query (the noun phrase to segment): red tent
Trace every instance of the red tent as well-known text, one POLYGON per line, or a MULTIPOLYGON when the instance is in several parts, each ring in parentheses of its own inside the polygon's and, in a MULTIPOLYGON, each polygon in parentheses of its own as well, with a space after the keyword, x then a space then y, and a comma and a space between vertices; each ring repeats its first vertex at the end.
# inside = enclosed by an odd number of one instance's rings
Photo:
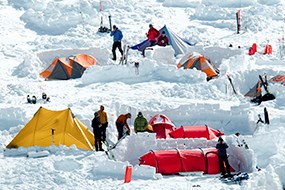
POLYGON ((272 46, 268 44, 266 44, 264 51, 263 55, 264 54, 272 54, 272 46))
MULTIPOLYGON (((175 174, 181 172, 195 172, 200 171, 205 173, 203 174, 216 174, 220 173, 218 154, 216 148, 209 148, 205 149, 181 150, 166 150, 152 151, 140 157, 140 165, 147 165, 152 166, 156 168, 156 172, 164 175, 175 174)), ((232 172, 234 170, 231 168, 232 172)))
POLYGON ((183 126, 179 128, 174 131, 169 133, 169 135, 173 138, 206 138, 207 140, 211 140, 224 134, 221 131, 210 128, 206 125, 204 126, 183 126))
POLYGON ((257 47, 256 43, 253 43, 251 47, 250 46, 248 54, 250 55, 254 55, 257 51, 257 47))
POLYGON ((175 130, 176 129, 174 124, 172 123, 168 117, 162 114, 157 114, 149 120, 149 124, 153 127, 153 130, 156 134, 156 138, 170 138, 169 133, 175 130))

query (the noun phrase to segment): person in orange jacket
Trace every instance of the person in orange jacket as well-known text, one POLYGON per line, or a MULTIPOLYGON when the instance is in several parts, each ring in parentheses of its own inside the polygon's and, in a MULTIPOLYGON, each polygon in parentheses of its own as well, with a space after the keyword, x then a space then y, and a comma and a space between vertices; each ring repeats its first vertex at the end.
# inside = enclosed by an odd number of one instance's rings
POLYGON ((131 118, 131 114, 129 113, 125 114, 122 114, 118 117, 116 121, 116 125, 118 133, 118 140, 119 140, 123 137, 124 133, 124 125, 127 129, 127 132, 126 132, 129 136, 130 134, 130 129, 128 125, 127 120, 129 118, 131 118))
POLYGON ((101 128, 102 138, 101 140, 104 141, 106 141, 106 130, 108 126, 108 120, 107 113, 103 110, 105 109, 103 105, 102 106, 101 104, 100 109, 98 112, 100 120, 100 122, 102 126, 101 128))

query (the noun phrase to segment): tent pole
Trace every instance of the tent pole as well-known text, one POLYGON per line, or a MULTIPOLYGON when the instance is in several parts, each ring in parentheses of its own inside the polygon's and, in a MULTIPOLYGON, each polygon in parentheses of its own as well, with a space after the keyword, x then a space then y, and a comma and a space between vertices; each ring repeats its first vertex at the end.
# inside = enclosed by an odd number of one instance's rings
POLYGON ((52 130, 52 145, 54 145, 54 135, 55 129, 54 128, 50 129, 52 130))

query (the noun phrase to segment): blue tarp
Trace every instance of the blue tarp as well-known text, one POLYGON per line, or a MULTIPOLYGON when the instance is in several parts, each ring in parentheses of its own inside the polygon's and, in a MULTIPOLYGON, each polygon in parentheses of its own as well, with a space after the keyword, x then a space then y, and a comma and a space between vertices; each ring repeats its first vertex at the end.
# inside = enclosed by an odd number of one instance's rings
MULTIPOLYGON (((174 50, 175 52, 175 56, 179 54, 184 54, 188 52, 189 50, 187 49, 191 46, 193 46, 195 45, 191 43, 184 39, 180 37, 176 34, 174 33, 165 26, 159 30, 159 31, 161 35, 162 31, 165 31, 167 37, 168 37, 170 44, 174 50)), ((151 45, 148 39, 147 39, 142 42, 138 44, 131 47, 131 49, 136 50, 142 51, 151 45)))

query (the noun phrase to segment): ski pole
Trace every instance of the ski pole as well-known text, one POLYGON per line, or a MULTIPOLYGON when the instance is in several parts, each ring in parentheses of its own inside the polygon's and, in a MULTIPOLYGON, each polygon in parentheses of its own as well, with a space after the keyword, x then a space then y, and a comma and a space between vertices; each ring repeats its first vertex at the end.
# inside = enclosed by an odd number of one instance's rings
POLYGON ((111 16, 111 15, 108 16, 109 18, 110 31, 112 31, 111 16))

